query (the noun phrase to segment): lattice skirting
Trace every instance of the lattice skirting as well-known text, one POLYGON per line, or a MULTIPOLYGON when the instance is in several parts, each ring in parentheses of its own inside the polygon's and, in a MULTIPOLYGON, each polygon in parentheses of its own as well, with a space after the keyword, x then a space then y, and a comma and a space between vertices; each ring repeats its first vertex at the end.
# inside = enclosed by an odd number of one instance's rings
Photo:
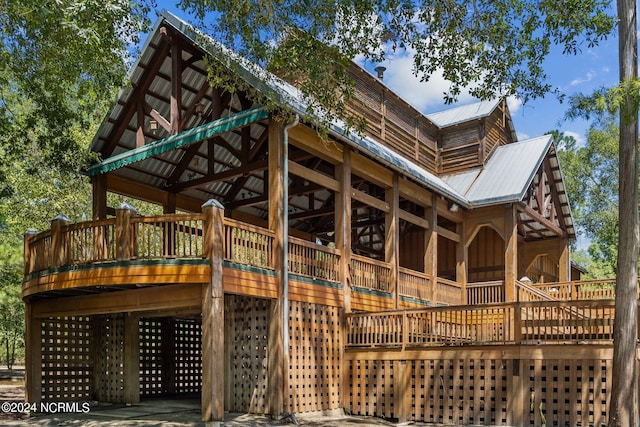
POLYGON ((69 401, 86 400, 92 398, 93 382, 93 369, 92 356, 93 331, 89 316, 68 317, 44 319, 41 321, 42 341, 41 353, 42 359, 42 401, 69 401))
POLYGON ((459 357, 441 360, 371 360, 354 358, 347 362, 351 392, 348 396, 348 408, 355 414, 395 419, 403 415, 407 420, 452 425, 509 425, 516 414, 507 412, 514 406, 514 397, 520 392, 523 426, 541 426, 545 420, 547 426, 605 426, 607 421, 607 406, 609 398, 607 387, 611 381, 611 360, 509 360, 477 358, 481 353, 461 349, 459 357), (521 381, 513 381, 516 372, 520 372, 521 381))

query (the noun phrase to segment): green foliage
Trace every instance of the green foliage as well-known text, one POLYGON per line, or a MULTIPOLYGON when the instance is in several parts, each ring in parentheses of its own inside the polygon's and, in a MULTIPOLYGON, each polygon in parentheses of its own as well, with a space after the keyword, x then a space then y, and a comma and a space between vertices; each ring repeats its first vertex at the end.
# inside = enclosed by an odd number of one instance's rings
POLYGON ((310 107, 318 114, 321 110, 332 111, 340 117, 346 115, 341 103, 349 94, 351 83, 345 70, 350 60, 357 57, 372 62, 381 62, 393 52, 405 51, 414 58, 414 73, 426 82, 438 70, 444 70, 444 77, 452 82, 450 90, 443 94, 446 101, 453 102, 465 88, 480 99, 517 95, 526 101, 556 90, 549 82, 542 65, 552 45, 560 45, 566 54, 575 54, 583 48, 595 46, 613 30, 616 21, 609 15, 610 2, 602 0, 529 1, 519 0, 479 1, 469 2, 465 0, 415 2, 358 0, 334 1, 239 0, 231 1, 183 0, 178 5, 201 20, 198 25, 215 38, 256 63, 278 71, 290 80, 297 80, 304 93, 317 102, 310 107))
POLYGON ((0 0, 0 197, 15 191, 6 181, 8 173, 7 163, 13 160, 24 161, 36 150, 44 163, 73 172, 87 162, 86 138, 78 138, 78 134, 87 134, 94 122, 101 119, 116 90, 122 86, 128 60, 127 46, 137 42, 138 34, 148 23, 145 17, 148 8, 145 3, 95 0, 36 0, 14 1, 0 0))
POLYGON ((4 242, 0 242, 0 363, 6 364, 10 369, 17 357, 23 354, 24 338, 24 306, 21 300, 22 260, 20 254, 15 251, 13 247, 4 242))
POLYGON ((618 228, 618 148, 619 131, 617 120, 611 115, 600 116, 590 127, 585 145, 578 147, 573 138, 561 137, 558 154, 565 177, 565 183, 573 215, 582 232, 590 239, 591 244, 587 252, 590 258, 589 263, 585 263, 592 278, 614 277, 617 258, 618 228))

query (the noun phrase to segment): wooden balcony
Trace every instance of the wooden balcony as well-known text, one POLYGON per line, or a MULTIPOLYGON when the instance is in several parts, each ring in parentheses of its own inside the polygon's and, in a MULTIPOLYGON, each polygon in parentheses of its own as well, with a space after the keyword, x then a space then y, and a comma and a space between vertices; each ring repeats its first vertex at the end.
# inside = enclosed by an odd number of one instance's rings
MULTIPOLYGON (((205 213, 140 216, 131 210, 118 209, 115 218, 71 224, 63 216, 54 219, 49 230, 25 236, 25 261, 23 298, 86 294, 168 284, 207 283, 210 263, 206 253, 205 213)), ((225 217, 223 252, 225 292, 275 299, 278 293, 277 275, 274 258, 274 231, 231 219, 225 217)), ((340 250, 290 236, 288 266, 291 298, 337 306, 343 305, 340 250)), ((396 308, 396 290, 390 287, 391 264, 354 254, 350 258, 350 282, 353 293, 353 309, 358 310, 380 310, 396 308)), ((427 274, 404 268, 398 270, 398 308, 460 304, 462 285, 442 278, 433 278, 427 274)))

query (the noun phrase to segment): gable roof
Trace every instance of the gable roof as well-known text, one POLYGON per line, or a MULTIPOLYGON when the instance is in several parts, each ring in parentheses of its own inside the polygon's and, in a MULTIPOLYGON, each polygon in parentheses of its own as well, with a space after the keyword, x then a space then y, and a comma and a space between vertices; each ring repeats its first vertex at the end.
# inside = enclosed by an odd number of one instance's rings
POLYGON ((575 240, 575 231, 570 208, 566 194, 563 177, 555 151, 554 141, 551 135, 543 136, 497 147, 492 155, 483 167, 461 173, 442 176, 443 180, 466 198, 473 207, 477 207, 507 203, 516 203, 524 200, 536 174, 547 157, 551 163, 554 192, 558 195, 559 203, 559 215, 562 215, 569 237, 575 240))
POLYGON ((427 118, 440 128, 448 127, 473 120, 480 119, 489 116, 501 102, 498 98, 495 100, 482 101, 470 104, 452 108, 442 111, 425 115, 427 118))
MULTIPOLYGON (((165 149, 175 145, 176 136, 157 139, 137 149, 135 136, 136 116, 125 116, 125 109, 136 90, 144 84, 147 72, 160 52, 163 26, 171 27, 190 42, 192 51, 198 50, 227 63, 232 62, 237 66, 233 69, 251 85, 276 102, 287 106, 302 117, 306 116, 308 102, 298 89, 237 54, 167 11, 163 11, 142 49, 130 72, 131 87, 120 92, 118 100, 101 126, 91 145, 91 151, 102 152, 116 128, 120 125, 124 130, 115 147, 98 166, 109 166, 103 169, 95 167, 89 172, 96 173, 112 170, 123 179, 135 179, 147 185, 162 187, 179 160, 179 150, 165 149)), ((328 132, 345 143, 377 160, 386 166, 438 193, 466 208, 521 201, 542 161, 552 146, 551 137, 543 137, 498 147, 483 168, 455 175, 436 176, 372 138, 345 131, 346 125, 334 119, 328 132)), ((496 100, 476 103, 425 116, 437 125, 444 127, 487 117, 504 101, 496 100)), ((201 87, 207 80, 207 67, 203 60, 191 61, 183 73, 183 82, 194 88, 201 87)), ((228 185, 224 182, 214 182, 200 188, 187 188, 181 191, 183 195, 207 200, 209 194, 223 193, 228 185)), ((149 84, 149 90, 159 97, 167 97, 171 92, 171 83, 165 79, 155 78, 149 84)), ((167 103, 148 99, 151 108, 156 109, 161 116, 168 117, 170 112, 167 103)), ((159 74, 170 75, 171 61, 166 53, 158 69, 159 74)), ((195 93, 183 92, 183 105, 192 105, 195 93)), ((570 212, 563 207, 563 214, 573 236, 573 225, 570 212)), ((185 125, 185 129, 196 129, 199 124, 192 116, 185 125)), ((562 177, 558 167, 558 176, 553 178, 561 188, 565 199, 562 177)), ((196 164, 191 168, 196 178, 205 174, 196 164)), ((223 118, 234 115, 230 108, 223 113, 223 118)), ((253 186, 255 180, 250 177, 247 186, 253 186)), ((222 163, 233 159, 220 158, 222 163)), ((209 153, 204 146, 201 153, 209 153)), ((230 140, 232 146, 239 141, 230 140)), ((198 141, 190 140, 186 144, 198 141)))

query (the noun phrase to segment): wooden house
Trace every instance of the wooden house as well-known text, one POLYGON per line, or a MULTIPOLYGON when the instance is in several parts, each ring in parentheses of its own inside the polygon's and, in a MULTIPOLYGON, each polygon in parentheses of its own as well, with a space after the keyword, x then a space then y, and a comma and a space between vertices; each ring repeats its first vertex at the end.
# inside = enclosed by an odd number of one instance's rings
POLYGON ((481 102, 428 115, 419 112, 369 73, 354 65, 355 96, 348 107, 368 121, 363 135, 346 132, 337 121, 323 140, 306 118, 306 104, 297 89, 244 60, 166 11, 154 28, 130 74, 131 86, 123 89, 90 146, 102 159, 87 170, 93 184, 93 220, 72 225, 64 216, 55 217, 49 230, 25 235, 25 275, 23 293, 27 315, 27 397, 29 401, 89 400, 132 403, 149 396, 201 394, 203 420, 219 420, 226 410, 281 414, 346 408, 355 414, 446 423, 538 425, 541 414, 557 423, 605 422, 611 359, 612 291, 603 284, 570 282, 569 243, 576 235, 552 136, 517 141, 506 101, 481 102), (241 92, 231 93, 209 86, 206 59, 214 66, 230 65, 246 82, 296 116, 284 124, 241 92), (107 206, 108 192, 163 206, 164 215, 146 215, 129 205, 107 206))

